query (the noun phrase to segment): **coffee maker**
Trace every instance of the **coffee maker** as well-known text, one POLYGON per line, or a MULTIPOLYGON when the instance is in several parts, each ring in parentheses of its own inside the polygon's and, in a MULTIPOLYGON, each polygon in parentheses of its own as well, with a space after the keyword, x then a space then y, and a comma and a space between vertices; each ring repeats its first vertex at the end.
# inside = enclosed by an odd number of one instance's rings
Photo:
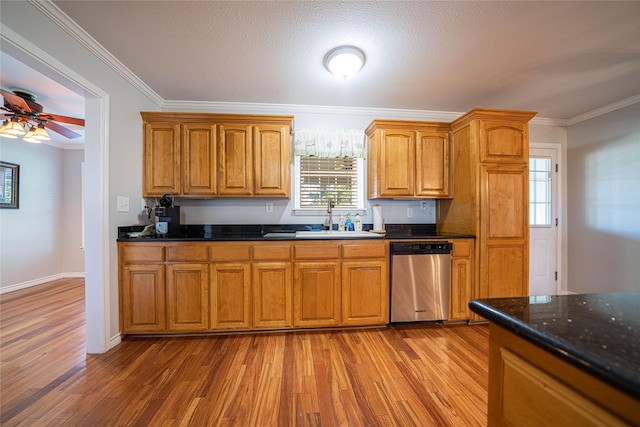
POLYGON ((173 195, 169 193, 165 193, 159 200, 159 204, 155 206, 156 226, 156 234, 170 236, 178 236, 180 233, 180 206, 174 206, 174 199, 173 195))

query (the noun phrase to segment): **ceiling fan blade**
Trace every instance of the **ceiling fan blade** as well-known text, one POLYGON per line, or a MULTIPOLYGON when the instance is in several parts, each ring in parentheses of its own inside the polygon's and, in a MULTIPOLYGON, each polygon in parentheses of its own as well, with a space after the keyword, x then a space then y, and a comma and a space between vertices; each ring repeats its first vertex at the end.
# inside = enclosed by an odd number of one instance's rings
POLYGON ((76 125, 84 127, 85 125, 85 120, 83 119, 66 116, 47 113, 40 113, 39 117, 47 120, 51 120, 64 123, 76 125))
POLYGON ((14 94, 4 90, 0 89, 0 92, 8 104, 22 111, 31 112, 30 108, 27 104, 24 99, 14 94))
POLYGON ((81 135, 62 126, 54 122, 48 121, 44 122, 43 121, 44 126, 49 129, 66 137, 70 139, 81 137, 81 135))

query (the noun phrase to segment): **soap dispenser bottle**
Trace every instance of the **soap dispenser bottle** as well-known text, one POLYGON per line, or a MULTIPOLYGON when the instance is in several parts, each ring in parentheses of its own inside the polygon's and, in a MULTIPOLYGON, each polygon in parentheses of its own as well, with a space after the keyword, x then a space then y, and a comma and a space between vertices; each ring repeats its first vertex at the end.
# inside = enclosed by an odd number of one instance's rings
POLYGON ((346 218, 345 225, 346 231, 354 231, 354 225, 351 219, 351 217, 350 213, 348 213, 346 218))
POLYGON ((355 231, 362 231, 362 222, 359 213, 356 213, 355 218, 355 231))
POLYGON ((345 231, 345 220, 344 215, 341 215, 340 218, 338 225, 338 231, 345 231))

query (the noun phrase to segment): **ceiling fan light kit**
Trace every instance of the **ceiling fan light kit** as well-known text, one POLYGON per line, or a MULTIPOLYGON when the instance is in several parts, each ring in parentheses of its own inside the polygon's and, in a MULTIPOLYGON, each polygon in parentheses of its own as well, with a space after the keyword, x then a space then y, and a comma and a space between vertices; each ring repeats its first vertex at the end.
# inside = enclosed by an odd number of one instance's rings
POLYGON ((73 124, 73 125, 84 126, 84 119, 70 117, 45 113, 41 105, 36 102, 36 95, 23 89, 11 89, 11 92, 0 89, 0 92, 4 99, 4 106, 1 108, 9 112, 4 116, 9 116, 9 119, 5 120, 0 128, 0 136, 14 139, 21 135, 23 140, 30 142, 37 143, 51 139, 45 127, 68 138, 76 138, 82 136, 56 123, 56 121, 73 124), (28 128, 28 132, 24 130, 28 128))
POLYGON ((365 61, 365 56, 362 50, 354 46, 340 46, 329 51, 325 58, 324 62, 327 69, 335 75, 345 80, 354 75, 361 69, 365 61))

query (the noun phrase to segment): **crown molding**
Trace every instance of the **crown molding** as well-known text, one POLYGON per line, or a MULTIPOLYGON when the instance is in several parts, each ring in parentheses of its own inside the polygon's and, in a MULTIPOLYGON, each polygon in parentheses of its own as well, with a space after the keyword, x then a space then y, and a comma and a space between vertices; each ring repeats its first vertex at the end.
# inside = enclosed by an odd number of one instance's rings
POLYGON ((640 94, 638 94, 619 101, 605 106, 580 115, 574 117, 567 120, 567 127, 593 118, 615 111, 640 102, 640 94))
POLYGON ((164 101, 160 96, 123 64, 97 41, 59 8, 54 3, 49 0, 44 1, 38 0, 27 0, 31 5, 42 13, 95 56, 152 101, 158 105, 162 105, 164 101))

